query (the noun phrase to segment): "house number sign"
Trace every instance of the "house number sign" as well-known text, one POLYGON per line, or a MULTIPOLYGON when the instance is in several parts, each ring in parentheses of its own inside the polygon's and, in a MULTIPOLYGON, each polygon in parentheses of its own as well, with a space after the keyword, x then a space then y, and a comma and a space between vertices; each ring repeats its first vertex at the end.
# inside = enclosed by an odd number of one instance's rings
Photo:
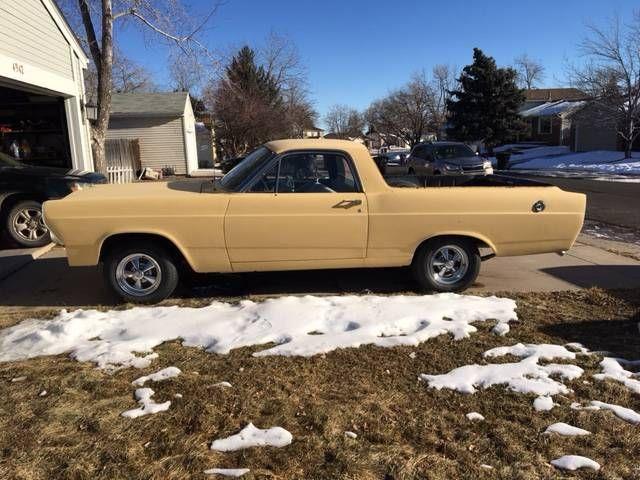
POLYGON ((24 75, 24 67, 23 65, 16 62, 17 63, 13 63, 13 71, 22 75, 24 75))

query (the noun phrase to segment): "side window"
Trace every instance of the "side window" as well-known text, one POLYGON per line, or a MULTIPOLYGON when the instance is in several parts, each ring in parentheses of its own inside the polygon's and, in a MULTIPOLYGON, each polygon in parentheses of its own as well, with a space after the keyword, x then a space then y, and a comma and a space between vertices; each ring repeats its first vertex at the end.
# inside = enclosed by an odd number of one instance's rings
POLYGON ((298 153, 284 156, 281 160, 277 189, 277 193, 319 193, 354 192, 358 190, 354 174, 346 157, 342 154, 330 152, 298 153))
POLYGON ((279 162, 275 162, 273 166, 266 171, 253 185, 250 190, 251 192, 262 193, 275 193, 276 189, 279 162))

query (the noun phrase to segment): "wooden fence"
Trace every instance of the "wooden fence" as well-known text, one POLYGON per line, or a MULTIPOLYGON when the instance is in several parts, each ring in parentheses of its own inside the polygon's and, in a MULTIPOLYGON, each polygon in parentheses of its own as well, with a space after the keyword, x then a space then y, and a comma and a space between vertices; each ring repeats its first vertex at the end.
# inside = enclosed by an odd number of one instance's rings
POLYGON ((109 183, 130 183, 136 180, 136 173, 140 168, 139 144, 138 140, 122 139, 107 139, 105 145, 107 169, 107 174, 109 183))

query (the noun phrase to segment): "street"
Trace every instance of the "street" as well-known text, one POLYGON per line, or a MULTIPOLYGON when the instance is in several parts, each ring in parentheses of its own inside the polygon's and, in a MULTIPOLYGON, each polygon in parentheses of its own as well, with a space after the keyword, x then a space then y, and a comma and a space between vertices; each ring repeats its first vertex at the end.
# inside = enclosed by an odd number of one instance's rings
POLYGON ((595 180, 582 178, 574 178, 543 176, 535 176, 527 174, 527 178, 555 185, 565 190, 587 194, 587 204, 586 219, 595 221, 632 228, 640 231, 640 182, 627 182, 595 180))

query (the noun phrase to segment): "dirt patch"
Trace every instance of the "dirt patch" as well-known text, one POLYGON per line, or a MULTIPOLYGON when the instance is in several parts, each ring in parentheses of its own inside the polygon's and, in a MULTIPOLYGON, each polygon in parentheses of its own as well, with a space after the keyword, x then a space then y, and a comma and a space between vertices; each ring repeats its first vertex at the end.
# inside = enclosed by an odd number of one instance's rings
MULTIPOLYGON (((346 349, 306 359, 281 357, 254 358, 250 354, 262 347, 239 349, 227 355, 214 355, 170 341, 157 349, 161 357, 146 370, 125 369, 111 374, 61 356, 0 364, 0 478, 31 479, 182 479, 205 478, 202 472, 211 467, 251 468, 245 479, 432 479, 475 478, 532 479, 563 477, 548 461, 565 454, 582 454, 604 465, 598 474, 586 472, 566 474, 566 478, 640 478, 640 427, 623 422, 610 413, 570 410, 570 402, 596 400, 620 404, 640 411, 640 398, 616 383, 593 381, 600 357, 582 358, 579 363, 587 371, 584 377, 568 383, 575 393, 554 398, 559 406, 543 414, 532 410, 533 397, 494 388, 471 395, 432 390, 416 379, 420 373, 442 373, 463 364, 483 362, 481 355, 488 348, 522 342, 563 344, 578 341, 593 350, 605 350, 629 359, 640 359, 640 343, 638 333, 640 290, 609 292, 596 289, 578 292, 509 295, 517 301, 520 320, 505 339, 490 334, 490 324, 478 324, 479 332, 461 342, 444 335, 415 347, 346 349), (210 452, 210 441, 238 432, 250 421, 260 428, 281 426, 293 433, 293 444, 283 448, 256 448, 233 453, 210 452), (170 365, 178 366, 184 374, 164 382, 148 384, 156 391, 155 401, 173 401, 169 411, 136 419, 124 419, 119 413, 136 406, 131 380, 170 365), (553 422, 565 422, 593 432, 591 436, 571 438, 541 434, 553 422), (475 410, 485 416, 485 422, 470 422, 464 415, 475 410), (220 381, 232 382, 232 389, 213 385, 220 381), (344 435, 346 430, 359 434, 355 440, 344 435), (25 381, 10 382, 25 375, 25 381)), ((8 326, 24 318, 51 316, 55 311, 0 310, 0 325, 8 326)), ((192 306, 206 304, 206 300, 189 301, 192 306)))

